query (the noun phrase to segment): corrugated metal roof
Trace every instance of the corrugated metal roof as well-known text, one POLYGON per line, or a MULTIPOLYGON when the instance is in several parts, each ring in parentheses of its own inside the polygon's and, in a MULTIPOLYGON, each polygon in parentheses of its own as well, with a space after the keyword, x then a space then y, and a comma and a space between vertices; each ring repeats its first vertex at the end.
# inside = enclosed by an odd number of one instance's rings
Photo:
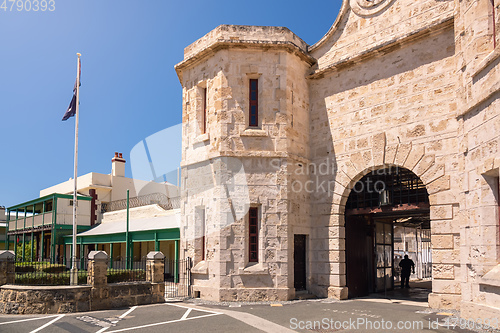
MULTIPOLYGON (((156 230, 180 228, 180 209, 167 211, 171 214, 167 214, 160 216, 137 218, 129 220, 129 232, 133 232, 149 230, 156 230)), ((121 219, 110 222, 102 223, 87 231, 78 234, 78 236, 91 236, 111 234, 122 233, 126 232, 126 219, 121 219)))

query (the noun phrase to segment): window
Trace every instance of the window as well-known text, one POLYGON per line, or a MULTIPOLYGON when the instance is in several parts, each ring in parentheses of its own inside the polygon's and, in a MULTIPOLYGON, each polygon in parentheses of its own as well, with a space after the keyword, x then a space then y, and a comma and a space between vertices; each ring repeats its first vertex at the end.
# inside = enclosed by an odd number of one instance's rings
POLYGON ((201 259, 203 262, 206 258, 206 232, 205 213, 205 209, 201 210, 202 231, 201 250, 201 259))
POLYGON ((53 204, 52 200, 45 202, 45 212, 49 212, 53 210, 52 209, 53 204))
POLYGON ((249 82, 249 109, 250 107, 249 114, 249 126, 258 126, 258 79, 250 79, 249 82))
POLYGON ((251 207, 249 210, 249 262, 258 262, 258 207, 251 207))
POLYGON ((207 112, 207 99, 208 97, 207 92, 207 88, 203 88, 202 91, 202 100, 203 98, 202 105, 202 134, 205 134, 207 131, 207 119, 208 121, 207 112))

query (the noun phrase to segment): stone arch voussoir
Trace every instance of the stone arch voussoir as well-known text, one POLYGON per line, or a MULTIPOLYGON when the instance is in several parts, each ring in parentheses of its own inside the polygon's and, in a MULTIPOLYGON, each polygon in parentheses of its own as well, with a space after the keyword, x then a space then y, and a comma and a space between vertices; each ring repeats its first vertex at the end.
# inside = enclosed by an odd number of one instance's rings
POLYGON ((372 149, 350 154, 348 159, 343 161, 339 161, 337 177, 336 181, 339 187, 336 192, 342 195, 340 201, 335 202, 338 209, 333 208, 333 211, 338 214, 344 214, 345 206, 350 193, 356 182, 371 171, 387 167, 394 166, 405 168, 411 171, 422 180, 428 191, 429 195, 450 189, 450 180, 449 176, 445 175, 445 164, 436 164, 435 155, 425 153, 425 145, 415 145, 411 143, 403 143, 391 145, 387 145, 384 133, 372 136, 372 149))

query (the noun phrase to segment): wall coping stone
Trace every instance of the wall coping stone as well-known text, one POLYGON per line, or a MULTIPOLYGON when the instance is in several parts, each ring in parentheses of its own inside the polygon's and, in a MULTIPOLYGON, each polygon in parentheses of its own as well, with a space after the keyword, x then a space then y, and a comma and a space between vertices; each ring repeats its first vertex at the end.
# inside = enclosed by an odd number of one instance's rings
POLYGON ((93 260, 107 260, 108 258, 108 256, 106 252, 102 251, 91 251, 88 256, 88 259, 93 260))
POLYGON ((73 286, 67 285, 44 286, 28 285, 15 285, 5 284, 7 285, 0 286, 0 289, 17 290, 59 290, 64 289, 62 290, 69 289, 91 289, 92 287, 88 285, 73 286))
POLYGON ((499 264, 485 274, 479 283, 480 284, 485 285, 489 285, 493 286, 500 287, 500 264, 499 264))
POLYGON ((1 251, 0 252, 0 260, 7 260, 12 259, 16 256, 15 255, 14 251, 8 250, 3 250, 1 251))
POLYGON ((156 260, 160 259, 164 259, 165 257, 163 253, 159 251, 152 251, 147 254, 147 259, 151 260, 152 259, 156 260))

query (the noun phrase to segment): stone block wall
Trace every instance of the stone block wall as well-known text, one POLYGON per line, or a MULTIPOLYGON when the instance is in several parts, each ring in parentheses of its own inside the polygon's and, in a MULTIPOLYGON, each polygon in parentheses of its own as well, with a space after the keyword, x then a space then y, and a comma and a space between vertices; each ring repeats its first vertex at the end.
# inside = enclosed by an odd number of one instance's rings
POLYGON ((454 10, 454 0, 437 1, 433 0, 423 0, 419 1, 403 0, 394 1, 388 0, 377 1, 372 8, 365 11, 358 10, 360 0, 346 0, 337 20, 327 34, 319 41, 310 47, 311 55, 319 61, 316 70, 320 71, 329 67, 334 63, 360 57, 377 48, 391 43, 391 41, 404 39, 418 32, 428 30, 430 26, 452 19, 454 10))
MULTIPOLYGON (((460 257, 447 255, 459 251, 460 240, 457 191, 460 183, 457 134, 459 123, 455 117, 457 110, 454 47, 454 34, 450 22, 446 21, 430 32, 411 39, 398 38, 396 47, 382 55, 375 53, 353 62, 339 60, 336 69, 321 75, 314 74, 310 76, 311 112, 311 146, 316 148, 310 152, 313 165, 326 165, 327 172, 318 172, 318 181, 329 183, 328 190, 314 195, 311 199, 316 203, 312 214, 318 222, 313 257, 314 262, 313 281, 321 294, 336 297, 346 297, 345 282, 345 244, 343 207, 355 182, 368 172, 381 167, 394 165, 407 168, 419 176, 426 186, 431 200, 431 228, 433 234, 440 237, 433 237, 433 256, 437 263, 445 265, 448 274, 434 277, 438 279, 448 279, 442 283, 454 284, 456 277, 448 272, 458 270, 460 257), (340 261, 331 262, 332 257, 340 261)), ((459 288, 442 288, 438 280, 434 291, 440 294, 439 299, 446 298, 446 306, 457 307, 460 292, 459 288)))
MULTIPOLYGON (((148 256, 147 274, 148 281, 124 283, 107 284, 107 254, 103 251, 93 251, 89 253, 88 286, 26 286, 7 284, 0 287, 0 313, 11 314, 38 314, 67 313, 100 310, 165 302, 165 284, 163 280, 163 264, 161 252, 151 252, 148 256), (161 280, 158 272, 161 268, 161 280)), ((0 263, 3 257, 4 253, 0 253, 0 263)), ((9 262, 10 266, 14 266, 14 262, 9 262)), ((0 271, 0 277, 6 272, 0 271)), ((7 269, 9 273, 13 267, 7 269)), ((0 269, 5 267, 0 264, 0 269)))
POLYGON ((239 298, 258 299, 262 297, 262 288, 272 288, 283 299, 289 298, 293 282, 290 278, 293 268, 289 263, 293 248, 293 232, 309 234, 308 199, 303 192, 292 194, 291 185, 296 178, 303 184, 308 178, 303 175, 295 175, 291 172, 300 164, 307 165, 309 150, 309 124, 307 83, 302 80, 313 60, 305 54, 307 45, 285 28, 221 26, 186 49, 185 60, 176 67, 183 86, 183 204, 182 245, 184 255, 193 257, 195 265, 193 270, 194 290, 201 292, 203 298, 219 300, 239 298), (248 217, 246 213, 250 206, 258 207, 260 219, 259 260, 258 264, 248 263, 248 217), (249 127, 248 110, 249 79, 259 79, 259 127, 249 127), (207 89, 208 123, 207 133, 200 133, 200 125, 203 89, 207 89), (201 239, 199 210, 205 210, 206 240, 206 261, 201 263, 201 239), (214 53, 206 55, 204 49, 211 49, 214 53), (300 229, 293 231, 295 224, 300 229))
POLYGON ((91 286, 23 286, 5 285, 0 288, 0 313, 9 314, 41 314, 64 313, 80 312, 94 310, 91 306, 91 286))
MULTIPOLYGON (((309 47, 285 28, 221 26, 185 49, 185 60, 176 67, 183 89, 183 195, 184 233, 196 222, 196 207, 207 206, 207 222, 221 231, 208 237, 209 261, 194 268, 194 287, 207 293, 206 298, 240 300, 293 296, 293 234, 308 235, 307 289, 316 295, 347 298, 345 256, 345 204, 355 182, 372 170, 390 166, 399 166, 410 170, 422 180, 429 194, 433 267, 433 291, 428 300, 432 307, 461 309, 471 314, 479 308, 484 313, 493 313, 499 284, 496 277, 500 255, 498 212, 498 180, 500 137, 498 94, 499 82, 500 0, 444 1, 382 0, 378 1, 344 0, 341 12, 329 32, 317 43, 309 47), (246 219, 234 213, 247 204, 261 207, 263 230, 263 262, 252 268, 246 261, 246 219), (212 185, 215 180, 230 179, 234 171, 221 174, 220 157, 235 157, 245 169, 244 181, 237 181, 235 200, 229 200, 226 189, 212 185), (248 82, 250 78, 259 78, 260 123, 258 128, 248 128, 248 82), (209 133, 200 134, 201 89, 207 87, 209 92, 209 133)), ((199 242, 185 240, 184 255, 199 257, 199 242)))
POLYGON ((459 211, 462 221, 460 228, 461 240, 460 244, 461 306, 462 314, 468 318, 486 319, 498 317, 500 312, 498 296, 500 281, 500 227, 499 194, 498 189, 500 161, 500 124, 498 99, 500 86, 500 50, 498 46, 499 1, 478 1, 456 2, 456 10, 458 14, 456 18, 455 29, 457 44, 457 72, 461 81, 461 106, 456 114, 460 124, 460 162, 462 166, 462 186, 460 190, 463 199, 459 211))

